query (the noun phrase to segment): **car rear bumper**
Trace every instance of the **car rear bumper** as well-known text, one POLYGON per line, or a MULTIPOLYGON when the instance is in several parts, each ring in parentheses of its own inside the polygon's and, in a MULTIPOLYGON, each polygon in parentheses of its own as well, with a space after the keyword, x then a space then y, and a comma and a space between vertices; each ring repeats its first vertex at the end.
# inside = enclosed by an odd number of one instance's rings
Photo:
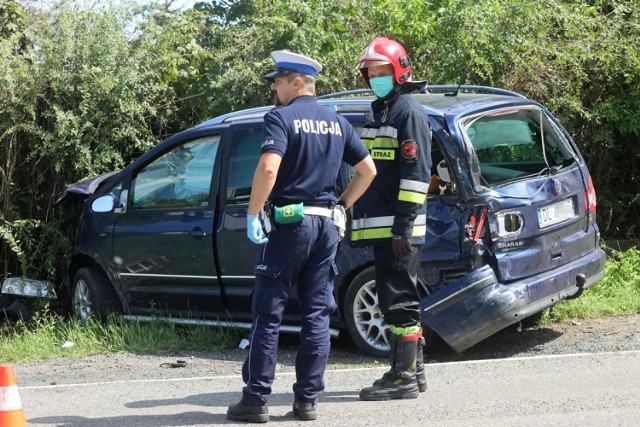
POLYGON ((603 278, 606 255, 599 247, 590 254, 556 269, 507 284, 499 283, 494 272, 488 265, 477 270, 424 298, 421 303, 423 324, 436 333, 456 351, 461 352, 504 328, 559 302, 580 293, 577 276, 582 275, 587 278, 582 288, 587 288, 603 278))

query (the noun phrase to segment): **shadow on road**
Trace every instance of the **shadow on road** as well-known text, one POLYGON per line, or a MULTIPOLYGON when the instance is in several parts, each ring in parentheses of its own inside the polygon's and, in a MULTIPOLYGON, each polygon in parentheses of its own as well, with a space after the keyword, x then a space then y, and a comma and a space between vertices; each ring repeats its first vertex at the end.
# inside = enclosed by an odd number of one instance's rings
MULTIPOLYGON (((172 414, 152 415, 137 415, 105 417, 57 416, 33 418, 28 419, 29 424, 65 426, 99 427, 110 426, 153 426, 157 427, 198 425, 207 424, 217 425, 224 424, 238 424, 226 418, 226 407, 237 400, 241 393, 235 392, 215 392, 192 395, 178 398, 133 401, 125 404, 126 408, 141 409, 171 407, 189 405, 201 406, 205 408, 222 408, 222 413, 213 413, 205 411, 192 411, 172 414)), ((326 392, 323 396, 323 402, 346 403, 359 401, 358 391, 351 392, 326 392)), ((289 408, 293 399, 293 393, 278 393, 271 396, 269 404, 270 408, 281 407, 289 408)), ((298 421, 290 410, 283 415, 271 414, 271 421, 298 421)))
POLYGON ((453 361, 462 361, 488 359, 504 358, 516 356, 522 353, 528 353, 555 340, 562 335, 560 332, 550 329, 542 327, 531 329, 523 328, 519 329, 516 324, 499 332, 461 353, 457 353, 440 340, 437 343, 430 351, 425 352, 425 357, 434 362, 453 361))
MULTIPOLYGON (((544 327, 521 328, 517 325, 512 325, 499 332, 461 353, 457 353, 440 338, 436 338, 434 343, 425 350, 425 362, 430 363, 453 361, 464 361, 512 357, 524 353, 531 352, 559 338, 563 333, 544 327)), ((356 346, 347 338, 342 337, 332 343, 332 354, 340 358, 343 352, 362 355, 356 346)), ((282 345, 294 345, 295 338, 288 338, 282 345)), ((370 357, 362 356, 371 360, 386 360, 370 357)))
POLYGON ((186 412, 178 414, 158 415, 139 415, 129 416, 101 417, 95 418, 75 416, 59 416, 32 418, 27 420, 31 424, 45 425, 49 424, 61 427, 72 426, 94 427, 115 426, 137 426, 144 427, 153 426, 157 427, 201 425, 205 422, 218 424, 231 423, 222 415, 215 415, 205 412, 186 412))

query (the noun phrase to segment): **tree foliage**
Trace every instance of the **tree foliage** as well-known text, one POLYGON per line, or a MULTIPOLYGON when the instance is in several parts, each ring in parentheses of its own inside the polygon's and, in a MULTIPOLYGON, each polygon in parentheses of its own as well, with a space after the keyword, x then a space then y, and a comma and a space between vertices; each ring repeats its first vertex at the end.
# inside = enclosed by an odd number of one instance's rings
POLYGON ((27 259, 46 266, 51 262, 40 262, 45 252, 24 244, 27 231, 55 226, 54 201, 65 186, 80 179, 122 167, 150 147, 174 133, 231 110, 267 104, 273 95, 262 77, 272 68, 271 50, 286 49, 311 55, 325 66, 318 83, 319 94, 363 87, 355 64, 363 48, 375 36, 386 36, 402 42, 413 61, 414 79, 425 79, 434 84, 480 84, 514 90, 543 103, 564 123, 586 157, 598 194, 598 221, 605 236, 621 238, 637 237, 640 232, 639 155, 634 145, 640 134, 640 3, 634 0, 551 0, 543 4, 532 0, 408 0, 342 0, 214 0, 199 2, 192 9, 171 11, 159 6, 111 6, 109 1, 84 3, 79 0, 59 1, 47 10, 11 0, 0 1, 0 244, 4 274, 20 274, 27 259))

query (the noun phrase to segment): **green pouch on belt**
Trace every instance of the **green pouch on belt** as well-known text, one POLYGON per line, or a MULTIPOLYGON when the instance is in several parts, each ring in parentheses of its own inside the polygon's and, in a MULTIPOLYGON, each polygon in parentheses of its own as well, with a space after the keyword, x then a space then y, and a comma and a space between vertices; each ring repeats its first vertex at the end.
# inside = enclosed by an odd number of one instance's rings
POLYGON ((287 224, 294 223, 302 221, 304 217, 303 203, 296 204, 292 204, 280 207, 274 206, 275 215, 275 219, 276 223, 281 224, 287 224))

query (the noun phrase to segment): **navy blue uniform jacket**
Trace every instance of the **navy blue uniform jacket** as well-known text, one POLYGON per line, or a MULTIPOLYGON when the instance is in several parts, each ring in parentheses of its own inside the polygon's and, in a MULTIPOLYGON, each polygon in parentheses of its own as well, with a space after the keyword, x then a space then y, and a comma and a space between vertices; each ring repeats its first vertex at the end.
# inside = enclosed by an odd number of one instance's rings
POLYGON ((328 207, 334 205, 337 199, 335 193, 336 181, 342 161, 354 166, 368 155, 368 151, 349 122, 343 117, 318 104, 313 96, 299 96, 286 106, 273 109, 265 116, 263 136, 262 153, 275 152, 282 156, 281 164, 269 199, 277 205, 302 202, 307 205, 324 206, 328 207))

